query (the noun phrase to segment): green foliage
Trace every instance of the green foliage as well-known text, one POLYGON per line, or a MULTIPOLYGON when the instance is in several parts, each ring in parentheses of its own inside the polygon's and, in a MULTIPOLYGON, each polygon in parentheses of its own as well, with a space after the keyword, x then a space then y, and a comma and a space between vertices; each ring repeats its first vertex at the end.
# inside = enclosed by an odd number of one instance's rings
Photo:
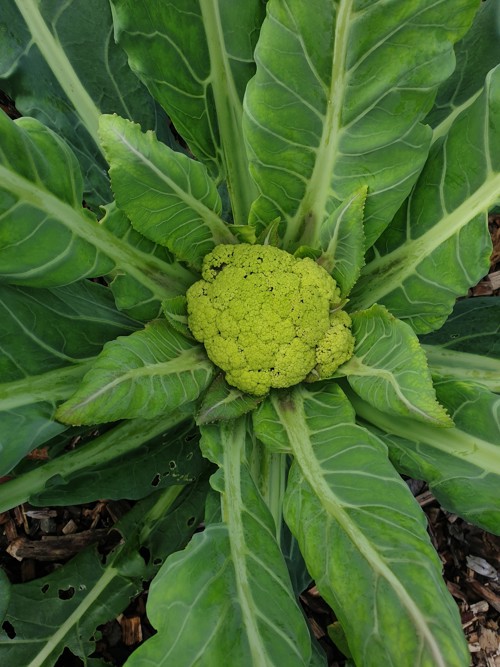
POLYGON ((244 0, 142 1, 43 1, 4 0, 0 22, 0 80, 24 117, 14 121, 0 112, 0 474, 10 476, 0 487, 0 512, 26 502, 34 506, 77 504, 102 498, 130 500, 133 508, 113 527, 121 539, 104 560, 92 546, 46 577, 18 585, 0 573, 1 663, 54 666, 65 649, 92 666, 98 626, 121 613, 149 580, 148 616, 158 632, 133 653, 126 665, 325 666, 325 658, 312 638, 296 597, 312 578, 338 617, 331 634, 357 667, 468 667, 469 657, 455 603, 444 585, 423 515, 400 474, 425 480, 443 508, 500 535, 499 477, 500 308, 496 298, 456 300, 487 271, 491 244, 486 222, 489 209, 500 202, 500 35, 498 2, 459 0, 451 4, 424 0, 244 0), (24 457, 42 444, 49 458, 41 463, 24 457), (183 150, 172 137, 171 122, 187 146, 183 150))

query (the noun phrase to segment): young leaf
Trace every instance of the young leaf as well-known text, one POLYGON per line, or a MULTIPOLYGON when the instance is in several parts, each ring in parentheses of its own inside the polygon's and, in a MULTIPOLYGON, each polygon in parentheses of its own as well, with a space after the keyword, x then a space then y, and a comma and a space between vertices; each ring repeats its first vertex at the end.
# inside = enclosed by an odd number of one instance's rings
POLYGON ((246 432, 244 420, 203 428, 204 452, 222 468, 211 481, 221 495, 222 511, 224 522, 210 525, 203 532, 196 535, 185 550, 169 558, 151 585, 148 602, 148 615, 158 633, 135 652, 128 662, 130 667, 151 663, 159 666, 196 664, 203 655, 203 663, 209 665, 229 664, 244 667, 280 667, 284 665, 310 667, 311 647, 307 625, 296 604, 285 563, 276 541, 274 523, 248 472, 245 457, 246 432))
POLYGON ((106 345, 74 396, 57 409, 56 418, 64 423, 75 424, 94 424, 138 417, 151 418, 195 400, 209 383, 214 373, 214 367, 207 358, 203 346, 194 344, 169 327, 165 320, 155 320, 139 331, 127 337, 120 337, 106 345))
POLYGON ((475 384, 445 380, 436 382, 437 395, 442 404, 447 408, 455 423, 455 428, 445 431, 411 420, 386 415, 353 396, 352 401, 358 414, 389 447, 391 459, 400 472, 429 482, 429 488, 443 507, 490 532, 500 535, 500 499, 498 491, 500 483, 500 397, 475 384))
POLYGON ((181 259, 200 269, 203 257, 217 244, 237 242, 226 224, 220 217, 221 201, 215 185, 202 164, 160 143, 152 132, 142 133, 139 126, 117 116, 103 115, 100 120, 100 137, 110 168, 112 186, 118 206, 125 212, 136 230, 154 242, 165 246, 181 259))
MULTIPOLYGON (((3 0, 0 18, 0 70, 1 88, 13 98, 19 111, 25 116, 34 117, 59 134, 67 141, 77 156, 85 179, 85 200, 96 207, 109 201, 111 196, 105 159, 101 153, 97 138, 98 117, 102 113, 116 113, 140 123, 144 128, 155 129, 157 123, 166 127, 166 119, 159 116, 154 100, 127 66, 126 56, 114 41, 111 12, 108 4, 99 0, 74 0, 63 5, 49 2, 35 3, 18 0, 3 0)), ((164 138, 168 140, 168 134, 163 132, 164 138)))
POLYGON ((244 128, 251 162, 251 171, 262 195, 252 209, 252 218, 261 226, 279 216, 286 222, 285 247, 308 242, 328 217, 358 187, 368 184, 365 224, 367 247, 371 246, 392 218, 409 192, 426 158, 432 132, 421 122, 431 107, 438 85, 452 73, 455 64, 452 44, 466 32, 478 6, 477 0, 458 0, 451 16, 447 5, 429 0, 377 0, 367 3, 348 1, 315 0, 305 4, 300 0, 270 0, 255 54, 257 73, 248 86, 245 98, 244 128))
POLYGON ((320 230, 320 244, 323 250, 322 255, 317 259, 318 263, 333 276, 340 288, 342 297, 346 297, 358 279, 361 269, 364 264, 365 240, 363 229, 363 213, 368 189, 364 186, 359 189, 338 207, 323 224, 320 230))
POLYGON ((500 135, 494 131, 500 117, 500 65, 489 73, 482 93, 454 122, 447 136, 434 144, 427 163, 408 201, 377 244, 375 258, 365 266, 351 296, 353 309, 364 308, 376 302, 384 304, 395 315, 408 322, 417 333, 426 333, 441 326, 451 312, 457 296, 462 295, 484 275, 488 272, 491 246, 487 225, 487 210, 498 200, 500 191, 500 135))
POLYGON ((71 209, 73 217, 78 217, 81 225, 86 224, 89 228, 89 235, 94 216, 88 211, 82 208, 83 184, 79 166, 73 153, 59 137, 39 122, 29 118, 22 118, 13 122, 1 111, 0 116, 0 133, 2 137, 2 149, 0 155, 0 274, 3 280, 11 283, 45 287, 68 284, 86 277, 95 277, 108 272, 114 265, 96 249, 94 245, 75 233, 60 219, 54 207, 48 211, 43 200, 49 193, 71 209))
POLYGON ((200 409, 196 417, 197 424, 202 425, 208 424, 219 421, 226 421, 237 418, 255 409, 262 400, 262 397, 256 397, 245 393, 227 384, 227 383, 222 375, 218 375, 214 380, 204 395, 200 409))
POLYGON ((257 193, 249 172, 241 125, 243 96, 247 82, 254 74, 253 52, 266 6, 261 0, 246 0, 242 2, 222 2, 218 0, 194 0, 187 8, 184 0, 173 0, 167 3, 134 2, 130 0, 112 0, 116 38, 129 56, 130 65, 171 117, 176 128, 187 142, 195 156, 205 164, 216 179, 227 178, 235 225, 247 224, 249 208, 257 193))
POLYGON ((428 538, 424 517, 407 487, 387 460, 386 449, 382 442, 364 429, 345 420, 347 399, 336 384, 325 385, 311 392, 300 386, 286 396, 278 411, 281 427, 294 455, 285 501, 285 519, 298 541, 309 570, 320 592, 333 608, 347 635, 351 652, 357 665, 376 667, 389 664, 401 667, 413 667, 417 656, 420 665, 468 667, 469 654, 462 632, 458 610, 441 577, 441 564, 428 538))
POLYGON ((116 311, 109 291, 94 282, 86 281, 59 288, 47 289, 34 289, 0 285, 0 319, 2 326, 0 369, 0 475, 6 474, 27 454, 67 428, 53 419, 57 403, 68 398, 76 389, 91 360, 100 352, 104 343, 119 335, 124 335, 137 329, 137 323, 116 311))
POLYGON ((187 301, 186 297, 181 295, 177 297, 163 301, 161 305, 163 313, 168 322, 171 327, 180 333, 185 337, 194 340, 194 338, 188 326, 187 301))
POLYGON ((419 344, 417 337, 409 326, 393 317, 383 306, 375 305, 368 310, 352 314, 352 331, 356 341, 353 357, 339 369, 345 374, 352 389, 364 399, 379 409, 392 414, 408 416, 442 426, 451 426, 452 422, 446 412, 437 401, 425 354, 419 344))

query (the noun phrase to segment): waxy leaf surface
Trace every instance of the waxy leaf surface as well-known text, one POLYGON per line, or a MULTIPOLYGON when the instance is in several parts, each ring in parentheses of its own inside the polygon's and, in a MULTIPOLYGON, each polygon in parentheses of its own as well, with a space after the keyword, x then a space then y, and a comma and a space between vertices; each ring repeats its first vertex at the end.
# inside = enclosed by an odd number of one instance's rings
POLYGON ((433 145, 428 161, 409 199, 377 244, 375 258, 365 266, 351 296, 353 308, 364 308, 375 302, 384 304, 393 314, 409 323, 417 333, 426 333, 440 327, 451 312, 457 296, 463 295, 488 272, 491 249, 491 241, 487 226, 487 210, 498 201, 500 190, 500 136, 496 129, 500 120, 500 65, 488 74, 482 94, 457 117, 448 134, 433 145))
POLYGON ((455 423, 455 428, 444 430, 410 420, 389 417, 367 405, 353 399, 357 413, 368 423, 376 427, 375 431, 389 446, 391 459, 402 473, 427 481, 432 492, 443 507, 490 532, 500 535, 500 499, 498 491, 500 480, 500 397, 473 383, 444 380, 436 383, 436 389, 439 400, 447 408, 455 423))
POLYGON ((193 343, 175 331, 163 320, 154 320, 143 329, 127 337, 121 337, 107 344, 86 376, 75 395, 58 409, 57 418, 65 423, 76 424, 93 424, 137 417, 152 418, 195 400, 210 381, 214 373, 214 367, 207 358, 203 346, 193 343))
POLYGON ((222 523, 211 524, 195 536, 185 550, 169 558, 151 585, 148 602, 148 614, 158 633, 135 652, 128 662, 129 667, 152 663, 159 667, 173 664, 192 665, 198 664, 213 665, 228 664, 246 667, 310 666, 311 646, 306 623, 296 604, 285 563, 275 539, 275 527, 272 517, 250 476, 245 458, 246 429, 244 419, 220 425, 203 428, 203 450, 205 455, 219 464, 220 469, 212 479, 212 486, 221 493, 222 523))
POLYGON ((49 289, 35 289, 0 285, 0 319, 2 326, 0 337, 0 468, 0 474, 7 474, 23 456, 64 430, 66 426, 54 420, 56 405, 70 396, 76 389, 91 360, 97 356, 105 343, 118 335, 124 335, 133 331, 140 325, 116 310, 108 290, 92 282, 81 282, 65 287, 49 289))
POLYGON ((382 306, 374 305, 368 310, 352 314, 352 331, 355 338, 354 354, 349 361, 341 366, 339 371, 346 375, 349 383, 355 392, 377 408, 388 413, 408 416, 443 426, 451 426, 452 423, 442 406, 437 402, 426 357, 413 330, 406 324, 396 319, 382 306))
POLYGON ((284 398, 278 413, 284 436, 289 442, 294 458, 288 483, 284 509, 285 519, 297 539, 309 570, 320 592, 333 608, 347 635, 350 649, 356 664, 369 667, 392 664, 401 667, 427 666, 431 667, 468 667, 469 655, 462 633, 456 605, 447 591, 441 576, 441 564, 427 536, 424 516, 407 487, 388 460, 386 448, 380 440, 354 423, 354 412, 349 402, 336 385, 324 385, 316 390, 296 389, 284 398))
POLYGON ((487 297, 459 300, 455 306, 452 314, 441 329, 424 336, 421 340, 432 373, 441 376, 445 376, 456 379, 477 382, 484 385, 494 392, 500 392, 500 299, 487 297))
POLYGON ((262 195, 252 210, 253 221, 260 227, 279 217, 286 223, 284 242, 287 247, 298 242, 312 245, 321 225, 339 204, 360 186, 368 186, 365 221, 367 247, 371 246, 392 218, 411 189, 426 158, 432 131, 421 122, 431 107, 438 86, 454 69, 452 44, 466 32, 478 6, 475 0, 455 1, 452 14, 446 3, 429 0, 378 0, 367 3, 363 0, 314 0, 305 4, 302 0, 269 0, 255 55, 258 74, 249 84, 245 98, 244 126, 252 172, 262 195))
POLYGON ((0 75, 2 89, 9 94, 22 114, 36 118, 62 136, 69 144, 78 158, 84 177, 85 200, 97 210, 97 206, 108 203, 111 196, 105 161, 97 140, 98 117, 102 113, 116 113, 140 123, 146 129, 164 128, 161 137, 167 141, 173 141, 167 130, 167 120, 145 88, 128 68, 126 54, 114 42, 111 12, 108 3, 97 0, 74 0, 34 2, 23 0, 3 0, 0 18, 0 75))
POLYGON ((221 203, 215 184, 202 164, 180 153, 174 151, 158 141, 152 132, 142 133, 139 126, 116 116, 104 116, 100 120, 100 134, 105 153, 111 166, 110 171, 112 186, 118 206, 125 211, 135 229, 155 243, 166 246, 179 258, 199 268, 203 258, 216 244, 237 242, 227 226, 220 217, 221 203))
POLYGON ((257 194, 255 185, 250 177, 241 124, 243 110, 242 101, 246 85, 255 72, 253 54, 261 23, 265 13, 265 3, 260 0, 247 0, 243 2, 228 2, 220 0, 195 0, 187 6, 184 0, 172 0, 166 3, 139 3, 132 0, 112 0, 116 38, 129 56, 129 64, 165 109, 194 154, 217 180, 227 178, 230 193, 234 220, 237 225, 246 225, 250 207, 257 194))

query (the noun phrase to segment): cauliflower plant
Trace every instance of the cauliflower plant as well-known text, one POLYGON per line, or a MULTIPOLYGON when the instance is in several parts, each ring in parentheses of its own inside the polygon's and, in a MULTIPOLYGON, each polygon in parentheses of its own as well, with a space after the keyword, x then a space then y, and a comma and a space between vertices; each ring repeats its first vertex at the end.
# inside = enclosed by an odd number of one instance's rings
POLYGON ((340 310, 341 302, 340 292, 334 279, 311 258, 297 258, 273 246, 241 244, 237 245, 219 245, 203 259, 202 279, 191 286, 187 293, 188 325, 195 338, 204 344, 209 358, 226 373, 227 382, 243 391, 257 396, 266 394, 270 388, 280 388, 292 386, 305 379, 310 381, 331 376, 337 368, 352 356, 354 345, 349 314, 340 310))

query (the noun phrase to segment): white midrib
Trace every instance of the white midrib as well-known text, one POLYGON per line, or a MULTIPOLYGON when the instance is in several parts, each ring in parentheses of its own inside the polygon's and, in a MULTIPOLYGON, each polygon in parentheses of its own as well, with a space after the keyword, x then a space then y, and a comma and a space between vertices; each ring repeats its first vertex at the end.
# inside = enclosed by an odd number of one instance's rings
POLYGON ((76 403, 74 407, 70 408, 70 412, 83 409, 89 404, 94 402, 104 394, 109 392, 124 382, 135 381, 142 377, 153 376, 165 376, 177 374, 188 371, 194 372, 205 367, 208 372, 211 368, 211 364, 206 359, 200 358, 200 352, 198 348, 193 348, 182 352, 175 358, 165 362, 153 363, 143 367, 132 369, 120 375, 112 381, 107 383, 92 393, 85 399, 76 403), (195 361, 199 361, 198 365, 194 367, 195 361))
POLYGON ((493 389, 493 391, 500 390, 500 360, 489 357, 448 349, 438 345, 424 345, 422 347, 426 354, 431 370, 439 374, 462 378, 466 377, 471 380, 484 384, 493 389))
POLYGON ((392 435, 408 440, 416 444, 424 443, 430 446, 475 466, 480 470, 491 472, 496 471, 500 474, 500 448, 496 443, 492 443, 468 433, 457 427, 450 429, 437 429, 431 425, 420 422, 411 421, 401 417, 395 417, 381 412, 358 397, 354 395, 350 399, 359 415, 368 422, 392 435))
POLYGON ((39 402, 53 402, 66 398, 77 389, 78 380, 91 368, 91 362, 74 364, 68 367, 60 368, 35 376, 28 376, 22 379, 0 384, 0 411, 5 411, 26 405, 39 402))
MULTIPOLYGON (((246 566, 247 553, 249 549, 246 544, 242 522, 241 518, 245 510, 241 506, 241 452, 244 446, 244 434, 239 433, 232 439, 226 437, 222 443, 224 452, 224 470, 225 492, 223 499, 223 518, 228 527, 228 533, 230 537, 230 547, 237 591, 244 625, 247 635, 249 650, 252 657, 252 664, 256 667, 274 667, 270 661, 269 656, 262 642, 262 638, 256 622, 255 605, 250 587, 246 566)), ((240 429, 244 428, 240 421, 240 429)))
MULTIPOLYGON (((140 162, 171 190, 173 195, 175 196, 198 215, 207 225, 213 235, 215 243, 234 243, 235 239, 222 219, 212 210, 181 187, 169 177, 167 172, 160 169, 129 141, 123 132, 115 128, 111 128, 117 140, 140 162)), ((179 153, 175 155, 178 160, 189 160, 191 159, 179 153)), ((193 164, 200 168, 200 163, 195 163, 193 159, 193 164)), ((165 145, 164 149, 169 150, 165 145)))
MULTIPOLYGON (((346 85, 346 59, 349 40, 349 26, 352 10, 353 0, 340 0, 335 28, 334 44, 331 79, 327 102, 327 108, 323 126, 322 134, 313 170, 301 203, 293 219, 289 221, 286 236, 296 240, 306 217, 312 213, 316 224, 312 225, 317 231, 326 214, 326 204, 331 195, 331 183, 334 166, 338 156, 337 152, 341 123, 341 116, 346 85)), ((304 239, 313 246, 315 239, 307 238, 307 230, 306 229, 304 239)))
POLYGON ((112 567, 108 567, 82 602, 64 622, 46 643, 43 648, 38 654, 26 667, 42 667, 45 661, 57 647, 84 615, 99 598, 112 581, 119 573, 112 567))
POLYGON ((435 250, 459 232, 475 217, 484 212, 500 198, 500 173, 491 173, 489 178, 474 193, 452 212, 445 215, 440 221, 424 234, 416 239, 407 241, 394 251, 370 262, 361 273, 363 284, 368 286, 365 297, 353 297, 351 305, 356 309, 366 309, 403 284, 405 280, 415 273, 418 266, 435 250), (395 266, 394 270, 385 267, 395 266))
POLYGON ((102 152, 98 136, 98 120, 101 112, 83 86, 61 45, 50 31, 39 10, 39 3, 32 0, 14 0, 28 27, 33 41, 37 46, 52 72, 70 101, 85 127, 98 147, 102 152))
MULTIPOLYGON (((378 377, 386 381, 391 387, 395 393, 397 398, 408 410, 411 416, 420 417, 437 425, 445 426, 447 422, 444 422, 444 413, 443 420, 437 419, 425 411, 419 408, 404 395, 398 382, 393 372, 388 369, 373 367, 365 365, 360 358, 353 356, 349 361, 342 366, 342 371, 348 378, 352 376, 374 378, 378 377)), ((451 421, 447 425, 452 426, 451 421)))
POLYGON ((206 33, 211 63, 210 82, 213 88, 222 148, 222 154, 227 178, 235 224, 240 225, 247 224, 250 208, 259 193, 250 175, 242 127, 243 110, 242 103, 238 95, 225 45, 224 33, 221 21, 219 0, 205 0, 199 4, 206 33))
POLYGON ((296 390, 294 398, 295 409, 280 414, 280 419, 287 433, 295 460, 299 466, 304 477, 328 515, 335 519, 367 562, 373 571, 386 580, 398 597, 412 619, 422 638, 426 643, 434 659, 434 667, 447 667, 447 662, 427 625, 425 618, 418 609, 400 581, 384 562, 380 555, 361 532, 343 509, 342 504, 324 479, 324 472, 317 460, 310 439, 310 434, 305 422, 305 416, 303 399, 296 390))

